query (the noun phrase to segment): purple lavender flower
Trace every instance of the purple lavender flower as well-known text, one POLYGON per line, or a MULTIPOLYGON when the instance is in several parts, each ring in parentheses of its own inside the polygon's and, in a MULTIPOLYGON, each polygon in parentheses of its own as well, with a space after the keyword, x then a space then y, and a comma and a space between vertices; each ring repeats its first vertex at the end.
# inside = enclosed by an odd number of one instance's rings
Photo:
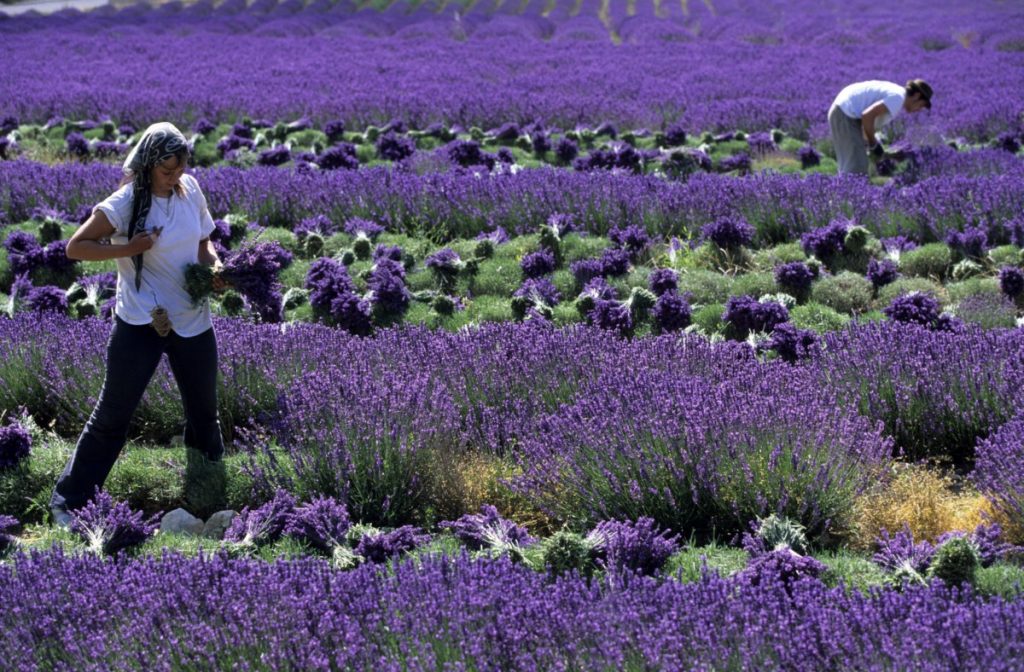
POLYGON ((533 151, 537 156, 542 156, 552 149, 552 145, 549 137, 544 131, 535 131, 530 137, 533 151))
POLYGON ((741 174, 745 174, 749 172, 751 168, 751 159, 750 155, 744 152, 739 153, 722 159, 719 163, 719 171, 725 173, 737 171, 741 174))
POLYGON ((560 237, 564 236, 568 233, 582 231, 577 224, 576 219, 573 214, 556 212, 551 214, 546 221, 547 225, 556 231, 560 237))
POLYGON ((835 256, 839 255, 846 251, 845 242, 847 231, 853 224, 851 220, 838 219, 832 221, 828 225, 803 234, 801 240, 803 248, 806 253, 826 262, 835 256))
POLYGON ((678 534, 669 536, 669 531, 660 529, 654 519, 647 517, 641 517, 635 522, 622 522, 613 520, 600 522, 589 536, 599 540, 597 548, 603 553, 605 566, 609 569, 630 571, 649 576, 653 575, 664 566, 669 557, 679 549, 678 534))
POLYGON ((4 242, 4 246, 8 254, 8 260, 12 274, 17 275, 29 273, 42 264, 44 251, 37 238, 30 233, 22 231, 15 231, 8 235, 4 242))
POLYGON ((770 132, 755 132, 747 136, 747 141, 752 153, 756 155, 763 155, 776 150, 777 146, 770 132))
POLYGON ((249 301, 260 320, 269 323, 277 323, 283 320, 283 311, 278 274, 292 263, 293 255, 276 242, 264 242, 245 246, 226 255, 221 276, 249 301))
POLYGON ((415 141, 411 138, 390 131, 380 136, 376 143, 376 149, 378 158, 394 162, 403 160, 415 153, 416 149, 415 141))
POLYGON ((1017 267, 1009 266, 1004 266, 999 273, 999 282, 1002 293, 1014 300, 1024 292, 1024 271, 1017 267))
POLYGON ((687 140, 687 134, 685 128, 680 124, 673 124, 667 128, 664 134, 666 146, 675 147, 685 145, 687 140))
POLYGON ((334 120, 326 123, 323 128, 324 133, 327 135, 329 141, 333 143, 342 140, 346 129, 345 121, 340 120, 334 120))
POLYGON ((936 299, 926 293, 914 291, 894 299, 890 305, 883 310, 884 314, 892 320, 900 322, 913 323, 930 327, 934 325, 940 314, 940 304, 936 299))
POLYGON ((291 153, 289 149, 286 145, 279 145, 277 146, 260 152, 258 159, 259 165, 272 166, 279 166, 284 164, 292 159, 291 153))
POLYGON ((555 154, 559 163, 566 165, 571 164, 577 157, 579 153, 579 149, 577 143, 569 138, 561 138, 555 146, 555 154))
POLYGON ((380 234, 386 231, 385 227, 372 221, 360 218, 353 218, 346 221, 343 227, 344 232, 354 237, 363 234, 373 242, 380 234))
MULTIPOLYGON (((999 561, 1003 560, 1012 555, 1024 552, 1024 548, 1018 547, 1004 541, 1002 527, 996 523, 978 525, 971 534, 966 535, 978 550, 982 567, 988 567, 999 561)), ((957 536, 966 536, 959 532, 946 532, 936 540, 936 547, 940 546, 948 539, 957 536)))
POLYGON ((875 563, 887 570, 894 571, 905 565, 910 567, 920 574, 926 572, 934 555, 935 547, 926 541, 915 542, 908 526, 905 523, 903 529, 894 536, 890 536, 889 532, 883 528, 875 542, 876 552, 872 558, 875 563))
POLYGON ((629 272, 630 262, 630 255, 628 250, 622 249, 610 248, 604 250, 599 260, 601 267, 601 275, 614 277, 624 275, 629 272))
POLYGON ((196 134, 203 135, 207 135, 216 129, 216 124, 205 118, 201 118, 193 124, 192 129, 196 134))
POLYGON ((294 228, 293 231, 297 237, 301 239, 310 233, 316 233, 322 236, 329 236, 338 232, 338 227, 331 219, 321 214, 302 219, 294 228))
POLYGON ((403 260, 404 254, 402 248, 399 246, 390 246, 383 244, 378 244, 373 253, 373 260, 375 263, 385 259, 401 263, 403 260))
POLYGON ((701 232, 703 239, 709 240, 722 249, 731 250, 736 250, 744 246, 749 246, 753 241, 756 231, 745 219, 727 217, 721 218, 702 227, 701 232))
POLYGON ((752 296, 729 297, 722 319, 730 324, 739 339, 744 339, 752 332, 759 332, 770 333, 779 325, 789 320, 788 310, 781 304, 771 301, 760 302, 752 296))
POLYGON ((228 153, 243 148, 250 150, 255 150, 255 142, 249 138, 232 133, 218 142, 216 148, 223 156, 227 157, 228 153))
POLYGON ((879 260, 873 259, 869 259, 866 276, 872 283, 875 288, 877 289, 893 282, 899 277, 898 267, 895 262, 888 259, 879 260))
POLYGON ((326 149, 322 153, 317 156, 316 162, 319 167, 324 170, 336 170, 340 169, 349 170, 355 170, 359 168, 359 161, 356 148, 350 143, 346 143, 342 142, 326 149))
POLYGON ((332 549, 345 543, 345 536, 351 524, 348 512, 345 506, 329 496, 321 496, 305 504, 296 507, 291 513, 283 530, 283 534, 305 542, 325 553, 330 553, 332 549))
POLYGON ((359 335, 367 335, 371 330, 371 305, 355 293, 355 288, 345 266, 333 258, 321 258, 312 263, 307 273, 305 287, 310 290, 309 300, 315 314, 321 319, 337 326, 341 326, 351 333, 359 335))
POLYGON ((528 254, 523 257, 520 264, 524 278, 528 279, 539 278, 550 273, 554 272, 556 265, 555 255, 549 250, 543 249, 528 254))
POLYGON ((541 302, 548 306, 553 307, 559 304, 561 298, 561 294, 550 280, 546 278, 527 278, 517 290, 513 294, 514 297, 521 297, 541 302))
POLYGON ((659 268, 652 271, 648 277, 648 285, 650 289, 655 295, 660 296, 668 292, 676 291, 678 287, 678 274, 674 269, 666 268, 659 268))
POLYGON ((779 265, 775 269, 774 275, 777 285, 784 291, 798 298, 806 297, 816 276, 816 272, 803 262, 796 261, 779 265))
POLYGON ((16 538, 10 531, 19 525, 19 521, 12 516, 0 514, 0 555, 4 554, 16 544, 16 538))
POLYGON ((578 286, 584 286, 594 278, 602 277, 604 270, 604 265, 601 259, 584 259, 570 263, 570 269, 578 286))
POLYGON ((372 302, 377 309, 387 316, 401 316, 407 309, 411 300, 411 295, 405 284, 405 270, 401 262, 388 258, 380 258, 375 264, 367 281, 367 287, 372 293, 372 302))
POLYGON ((74 268, 76 263, 73 259, 69 258, 66 251, 68 240, 57 240, 48 244, 42 251, 42 265, 51 270, 57 273, 65 272, 74 268))
POLYGON ((593 308, 588 314, 589 321, 599 328, 614 332, 621 336, 629 336, 633 334, 634 324, 631 312, 628 305, 616 300, 596 299, 593 308))
POLYGON ((501 516, 496 507, 492 505, 483 504, 479 514, 465 514, 455 521, 446 521, 439 524, 441 529, 450 529, 455 536, 472 550, 480 550, 490 545, 490 539, 494 539, 504 544, 515 544, 521 546, 527 546, 535 542, 525 528, 501 516))
POLYGON ((1010 131, 1004 131, 997 136, 994 141, 994 146, 999 148, 1012 154, 1016 154, 1019 150, 1021 146, 1017 133, 1010 131))
POLYGON ((95 552, 107 555, 113 555, 144 542, 153 535, 159 526, 160 514, 155 514, 147 520, 143 518, 142 511, 132 511, 127 502, 114 500, 111 495, 97 488, 94 497, 82 508, 72 513, 72 521, 70 529, 81 536, 95 552))
POLYGON ((738 580, 749 586, 767 586, 775 584, 781 585, 791 595, 798 583, 807 580, 818 580, 828 568, 812 557, 800 555, 788 548, 783 548, 765 553, 752 559, 746 568, 737 575, 738 580))
POLYGON ((38 312, 51 312, 61 314, 65 314, 68 308, 68 304, 65 290, 55 286, 33 287, 27 294, 24 299, 26 307, 30 310, 38 312))
POLYGON ((802 169, 807 169, 819 165, 821 160, 821 154, 812 146, 806 145, 797 150, 797 155, 801 162, 802 169))
POLYGON ((490 240, 496 245, 502 244, 508 242, 510 238, 506 230, 502 227, 498 225, 494 230, 480 233, 476 236, 475 240, 490 240))
POLYGON ((31 434, 17 422, 0 427, 0 471, 12 468, 30 455, 32 442, 31 434))
POLYGON ((648 248, 651 243, 651 238, 645 229, 637 225, 631 225, 623 229, 621 228, 614 228, 610 230, 608 236, 615 246, 629 252, 630 259, 634 261, 648 248))
POLYGON ((685 298, 681 296, 674 290, 669 290, 659 295, 651 312, 656 333, 671 333, 684 329, 690 325, 692 312, 689 304, 685 298))
POLYGON ((918 247, 917 243, 912 239, 903 235, 899 235, 891 237, 882 238, 880 242, 886 252, 903 252, 912 250, 918 247))
POLYGON ((503 147, 498 150, 496 154, 497 161, 507 165, 511 165, 516 163, 514 154, 508 147, 503 147))
POLYGON ((363 535, 355 549, 355 553, 363 557, 366 561, 376 563, 383 563, 396 556, 400 555, 428 542, 431 536, 427 534, 421 534, 418 528, 410 525, 406 525, 386 533, 371 533, 363 535))
POLYGON ((773 350, 783 360, 790 363, 809 358, 819 350, 819 339, 816 333, 811 330, 798 329, 790 323, 785 322, 774 327, 771 337, 757 346, 762 350, 773 350))
POLYGON ((65 140, 67 153, 71 156, 82 158, 88 157, 90 152, 88 140, 79 132, 72 132, 66 136, 65 140))
POLYGON ((963 257, 971 259, 980 259, 984 257, 988 248, 988 242, 986 230, 982 227, 966 227, 963 232, 951 230, 946 235, 945 242, 955 251, 963 257))
POLYGON ((292 520, 295 513, 297 503, 295 499, 287 490, 278 489, 272 499, 262 506, 252 509, 244 507, 240 513, 234 517, 224 536, 224 540, 245 544, 259 544, 271 543, 279 539, 292 520))
POLYGON ((445 152, 449 160, 458 166, 467 167, 481 165, 485 165, 489 169, 493 167, 494 163, 494 159, 487 154, 476 141, 470 140, 454 140, 445 147, 445 152))

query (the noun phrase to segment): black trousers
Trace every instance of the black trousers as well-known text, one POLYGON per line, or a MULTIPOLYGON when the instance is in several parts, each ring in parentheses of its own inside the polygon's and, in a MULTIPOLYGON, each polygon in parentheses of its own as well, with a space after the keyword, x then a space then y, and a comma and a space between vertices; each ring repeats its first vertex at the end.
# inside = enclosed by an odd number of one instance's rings
POLYGON ((150 325, 131 325, 116 317, 108 344, 106 373, 99 399, 53 492, 50 505, 71 510, 79 508, 92 498, 96 487, 102 487, 126 441, 129 423, 162 356, 166 351, 171 369, 181 394, 186 420, 184 436, 186 445, 196 448, 210 459, 219 460, 224 450, 217 413, 216 381, 218 356, 215 336, 212 328, 194 337, 182 337, 173 332, 162 338, 150 325))

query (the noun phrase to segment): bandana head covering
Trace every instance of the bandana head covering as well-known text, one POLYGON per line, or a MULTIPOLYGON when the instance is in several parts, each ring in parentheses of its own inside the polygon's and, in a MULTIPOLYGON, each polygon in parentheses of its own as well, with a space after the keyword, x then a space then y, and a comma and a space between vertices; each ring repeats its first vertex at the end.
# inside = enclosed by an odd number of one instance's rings
MULTIPOLYGON (((128 155, 123 165, 123 172, 132 177, 133 187, 132 214, 128 230, 128 240, 139 230, 143 228, 151 207, 152 192, 151 171, 153 167, 174 156, 181 160, 189 154, 187 141, 183 134, 171 123, 161 122, 148 127, 141 138, 128 155)), ((143 254, 131 257, 135 268, 135 287, 137 291, 141 288, 143 254)))

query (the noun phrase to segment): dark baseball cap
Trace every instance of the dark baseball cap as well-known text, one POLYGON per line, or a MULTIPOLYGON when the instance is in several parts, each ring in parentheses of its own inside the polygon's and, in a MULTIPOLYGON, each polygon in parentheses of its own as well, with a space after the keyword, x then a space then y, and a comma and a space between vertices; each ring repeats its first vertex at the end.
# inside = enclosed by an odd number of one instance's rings
POLYGON ((926 108, 931 109, 931 100, 933 93, 931 86, 925 81, 921 79, 914 79, 908 81, 906 85, 906 90, 908 95, 916 93, 923 99, 926 108))

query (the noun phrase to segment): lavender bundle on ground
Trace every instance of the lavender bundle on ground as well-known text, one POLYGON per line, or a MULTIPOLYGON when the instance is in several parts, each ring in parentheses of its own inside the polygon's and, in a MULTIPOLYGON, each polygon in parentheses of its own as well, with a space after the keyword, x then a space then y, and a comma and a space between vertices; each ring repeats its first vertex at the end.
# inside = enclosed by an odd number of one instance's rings
POLYGON ((114 500, 110 494, 97 488, 95 496, 81 509, 72 514, 71 530, 81 536, 97 554, 112 555, 142 543, 154 534, 159 527, 160 513, 154 514, 150 519, 144 519, 141 511, 133 511, 126 502, 114 500))
POLYGON ((474 514, 465 514, 455 521, 443 521, 438 526, 443 529, 450 529, 457 538, 473 550, 480 550, 495 542, 524 546, 532 544, 534 540, 525 528, 501 516, 496 507, 484 503, 481 507, 480 513, 474 514))
POLYGON ((261 321, 272 323, 279 322, 284 318, 280 283, 277 275, 293 261, 292 254, 275 242, 265 242, 243 247, 229 254, 220 270, 215 272, 211 267, 200 264, 190 264, 185 268, 186 288, 193 302, 197 304, 207 298, 213 291, 214 276, 221 278, 245 297, 261 321))

